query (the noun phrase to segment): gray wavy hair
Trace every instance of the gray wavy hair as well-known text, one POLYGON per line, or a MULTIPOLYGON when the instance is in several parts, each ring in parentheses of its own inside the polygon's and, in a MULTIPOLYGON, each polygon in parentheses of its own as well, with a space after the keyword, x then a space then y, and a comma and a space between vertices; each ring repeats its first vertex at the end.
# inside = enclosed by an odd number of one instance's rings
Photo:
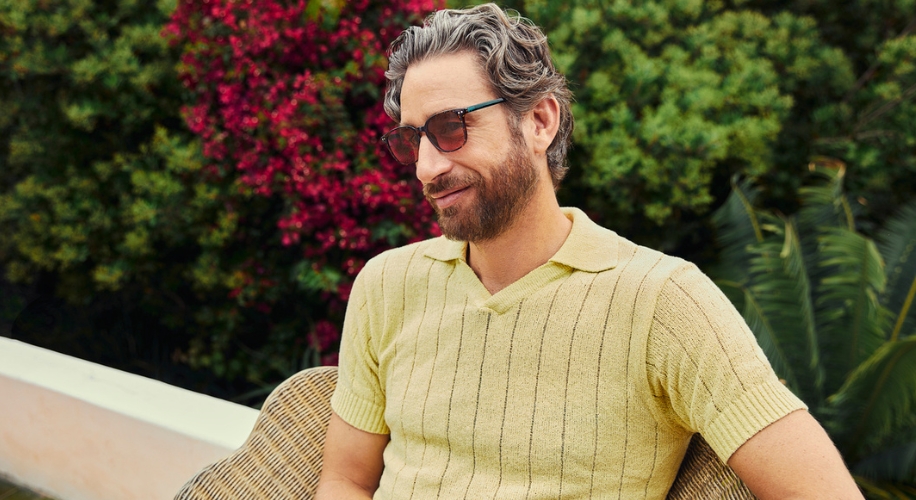
POLYGON ((508 13, 491 3, 463 10, 448 9, 435 12, 429 15, 422 26, 413 26, 402 32, 389 48, 389 68, 385 74, 388 80, 384 105, 386 113, 396 121, 400 121, 400 95, 404 77, 410 65, 436 56, 468 51, 476 53, 495 93, 504 99, 514 118, 513 126, 517 127, 522 115, 532 110, 536 104, 546 97, 554 96, 560 104, 560 122, 557 134, 547 151, 547 160, 554 186, 558 186, 567 171, 566 156, 573 127, 573 119, 570 107, 572 96, 565 77, 556 70, 551 59, 546 36, 537 26, 514 11, 508 13))

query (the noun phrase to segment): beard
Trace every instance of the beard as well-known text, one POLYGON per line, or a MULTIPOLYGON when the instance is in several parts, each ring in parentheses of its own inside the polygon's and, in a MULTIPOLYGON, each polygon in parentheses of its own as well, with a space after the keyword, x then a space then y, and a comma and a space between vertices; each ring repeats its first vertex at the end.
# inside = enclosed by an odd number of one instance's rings
POLYGON ((510 227, 518 215, 529 203, 538 181, 537 171, 518 137, 513 140, 512 148, 501 162, 496 162, 489 170, 492 174, 490 180, 485 180, 478 172, 446 177, 436 182, 428 184, 423 188, 424 194, 438 215, 438 222, 443 235, 452 240, 474 242, 480 242, 494 239, 510 227), (476 200, 462 200, 467 205, 467 201, 473 202, 470 206, 461 207, 462 202, 440 210, 431 195, 465 185, 476 192, 476 200))

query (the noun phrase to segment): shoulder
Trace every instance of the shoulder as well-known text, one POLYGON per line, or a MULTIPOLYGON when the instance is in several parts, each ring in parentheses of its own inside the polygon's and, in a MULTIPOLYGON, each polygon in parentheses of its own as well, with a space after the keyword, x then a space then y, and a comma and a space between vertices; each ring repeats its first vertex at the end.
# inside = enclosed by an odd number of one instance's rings
POLYGON ((737 356, 745 360, 764 359, 756 340, 740 313, 717 285, 695 265, 682 260, 682 265, 678 266, 668 275, 659 291, 654 313, 652 333, 650 343, 659 343, 668 347, 680 346, 692 353, 719 350, 730 356, 737 356))
POLYGON ((708 305, 715 308, 733 309, 732 305, 712 279, 692 263, 681 260, 682 265, 676 267, 670 274, 662 291, 661 299, 670 302, 688 301, 700 305, 708 305))
POLYGON ((454 246, 459 243, 447 240, 443 237, 438 237, 387 250, 370 259, 360 271, 357 276, 354 283, 354 290, 358 291, 387 288, 397 283, 403 282, 409 275, 418 273, 425 274, 421 269, 425 269, 435 261, 441 259, 436 256, 442 253, 442 249, 454 246))
POLYGON ((705 276, 694 264, 681 258, 669 255, 657 250, 637 244, 616 234, 619 259, 618 267, 627 280, 636 284, 642 289, 650 288, 655 290, 657 295, 662 289, 670 286, 673 281, 684 275, 698 275, 705 276))
POLYGON ((628 239, 609 230, 605 230, 613 236, 618 255, 617 267, 626 279, 643 288, 649 287, 655 288, 658 294, 667 295, 679 290, 689 295, 694 294, 706 295, 713 290, 717 292, 718 288, 707 275, 700 270, 695 264, 682 258, 664 253, 658 250, 637 244, 628 239))
POLYGON ((374 277, 380 277, 394 269, 403 269, 415 263, 418 259, 427 258, 427 253, 441 246, 443 237, 438 237, 417 242, 384 251, 369 260, 359 274, 359 276, 374 277))

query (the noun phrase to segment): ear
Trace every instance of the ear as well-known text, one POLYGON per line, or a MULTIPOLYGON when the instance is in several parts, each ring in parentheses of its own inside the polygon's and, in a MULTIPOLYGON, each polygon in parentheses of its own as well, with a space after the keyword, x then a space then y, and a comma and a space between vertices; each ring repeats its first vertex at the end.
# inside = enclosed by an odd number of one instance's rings
POLYGON ((559 127, 560 113, 559 104, 556 98, 552 95, 541 100, 529 113, 529 132, 528 143, 537 155, 544 155, 556 136, 559 127))

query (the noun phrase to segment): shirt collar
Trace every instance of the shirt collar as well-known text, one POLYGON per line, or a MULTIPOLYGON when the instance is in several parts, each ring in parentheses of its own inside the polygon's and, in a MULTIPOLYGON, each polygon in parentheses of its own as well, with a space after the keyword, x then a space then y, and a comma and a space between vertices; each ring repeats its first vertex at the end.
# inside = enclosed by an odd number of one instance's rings
MULTIPOLYGON (((614 232, 604 228, 591 221, 586 214, 577 208, 563 208, 562 212, 573 222, 572 228, 566 240, 559 250, 549 261, 587 272, 600 272, 616 267, 618 260, 618 237, 614 232)), ((424 253, 428 257, 441 261, 464 260, 466 256, 467 242, 449 240, 443 236, 432 240, 424 253)))

